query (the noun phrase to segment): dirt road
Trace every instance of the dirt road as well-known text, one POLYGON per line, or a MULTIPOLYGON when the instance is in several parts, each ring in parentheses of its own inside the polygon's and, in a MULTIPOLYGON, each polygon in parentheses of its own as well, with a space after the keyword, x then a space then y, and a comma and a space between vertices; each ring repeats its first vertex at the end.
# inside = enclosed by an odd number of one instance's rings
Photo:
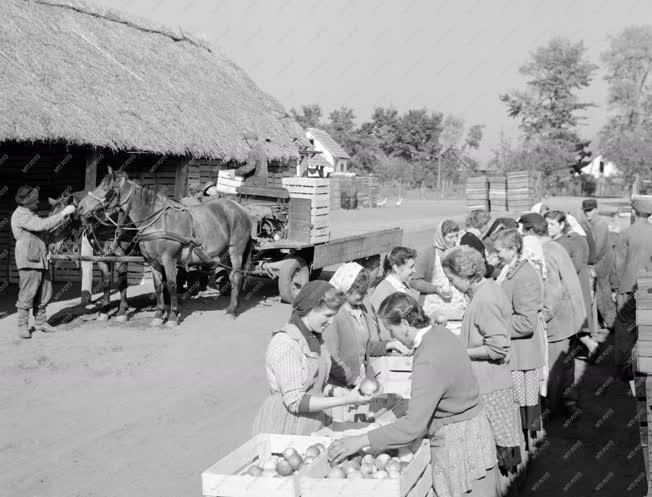
MULTIPOLYGON (((75 307, 78 289, 59 286, 58 302, 51 306, 56 318, 65 322, 55 335, 36 334, 31 341, 17 342, 12 336, 15 314, 0 321, 0 495, 40 497, 140 497, 193 497, 201 494, 200 473, 249 437, 253 417, 266 392, 263 359, 270 332, 286 320, 290 309, 276 298, 272 282, 244 295, 245 311, 236 321, 225 319, 226 299, 208 295, 190 300, 184 306, 184 322, 176 329, 146 327, 153 313, 148 286, 129 288, 130 304, 136 311, 129 323, 98 322, 75 307)), ((407 205, 392 211, 387 209, 350 213, 338 229, 355 233, 361 226, 376 229, 401 225, 406 231, 405 244, 419 248, 430 242, 433 225, 443 216, 460 218, 463 207, 458 203, 407 205)), ((612 426, 612 437, 617 437, 619 426, 612 426)), ((555 461, 545 469, 554 475, 555 461)), ((12 299, 11 294, 3 299, 6 307, 12 299)), ((631 409, 624 404, 617 409, 631 409)))

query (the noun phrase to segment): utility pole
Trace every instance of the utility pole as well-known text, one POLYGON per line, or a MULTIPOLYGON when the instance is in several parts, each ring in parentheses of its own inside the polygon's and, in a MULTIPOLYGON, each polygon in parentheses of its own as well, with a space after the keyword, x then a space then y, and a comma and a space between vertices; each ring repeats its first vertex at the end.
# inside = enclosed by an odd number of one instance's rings
POLYGON ((439 192, 441 192, 441 159, 442 153, 440 153, 437 158, 438 162, 437 179, 437 187, 439 192))

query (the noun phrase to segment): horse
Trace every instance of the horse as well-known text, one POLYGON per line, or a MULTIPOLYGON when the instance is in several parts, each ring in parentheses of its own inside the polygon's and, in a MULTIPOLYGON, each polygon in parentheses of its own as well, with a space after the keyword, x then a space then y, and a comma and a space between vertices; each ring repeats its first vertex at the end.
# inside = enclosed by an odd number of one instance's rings
MULTIPOLYGON (((133 231, 122 230, 117 233, 116 228, 118 214, 113 216, 110 223, 89 222, 86 218, 82 226, 82 218, 76 213, 65 223, 56 228, 50 239, 49 248, 50 252, 55 254, 62 253, 64 248, 69 242, 78 243, 82 233, 86 236, 93 249, 95 254, 122 256, 130 254, 135 246, 133 231)), ((127 321, 128 313, 127 292, 128 282, 127 263, 121 262, 113 263, 97 261, 102 276, 101 285, 103 296, 97 320, 102 321, 109 320, 110 293, 114 270, 118 272, 118 289, 120 293, 120 303, 115 318, 119 322, 127 321)), ((66 205, 74 204, 77 208, 86 191, 78 191, 73 193, 65 192, 56 199, 48 198, 51 208, 50 216, 59 213, 66 205)), ((90 302, 90 295, 82 295, 82 305, 90 302)))
POLYGON ((168 326, 177 326, 179 321, 179 305, 177 293, 177 266, 185 267, 192 265, 215 267, 220 266, 230 269, 229 277, 231 290, 230 303, 226 310, 227 315, 236 316, 239 300, 246 273, 249 268, 253 243, 251 238, 252 222, 248 213, 241 205, 230 199, 220 198, 202 203, 196 206, 185 206, 129 178, 126 173, 110 169, 99 185, 82 199, 79 205, 79 214, 83 216, 96 215, 101 211, 108 217, 120 210, 133 224, 137 232, 137 239, 141 254, 151 268, 157 299, 157 311, 150 324, 158 327, 165 321, 168 326), (227 252, 231 267, 225 266, 220 257, 227 252), (170 303, 169 311, 165 304, 165 291, 170 303))

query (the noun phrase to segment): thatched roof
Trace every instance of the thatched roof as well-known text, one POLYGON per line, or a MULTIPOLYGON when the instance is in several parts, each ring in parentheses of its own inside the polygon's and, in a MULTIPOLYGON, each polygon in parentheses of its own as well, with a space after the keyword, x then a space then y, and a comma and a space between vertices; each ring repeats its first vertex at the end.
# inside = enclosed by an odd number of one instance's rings
POLYGON ((308 145, 303 131, 276 100, 259 89, 243 70, 205 43, 182 33, 131 18, 95 5, 75 0, 0 0, 0 140, 59 142, 106 147, 116 151, 136 150, 162 154, 211 158, 225 160, 244 160, 250 148, 243 137, 248 130, 271 140, 268 148, 270 159, 285 160, 298 157, 297 145, 308 145))

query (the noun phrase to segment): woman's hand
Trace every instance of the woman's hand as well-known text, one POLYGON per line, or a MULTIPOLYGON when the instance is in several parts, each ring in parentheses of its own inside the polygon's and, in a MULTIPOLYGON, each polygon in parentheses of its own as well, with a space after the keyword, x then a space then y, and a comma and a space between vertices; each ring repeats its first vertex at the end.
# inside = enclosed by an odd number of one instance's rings
POLYGON ((411 355, 413 352, 413 350, 404 345, 404 344, 397 340, 394 340, 387 343, 386 350, 389 351, 393 350, 405 356, 411 355))
POLYGON ((328 453, 328 457, 332 464, 336 464, 344 460, 350 456, 358 452, 368 445, 368 438, 365 434, 360 436, 348 437, 335 441, 329 446, 328 453))
POLYGON ((373 394, 368 396, 363 394, 359 391, 359 385, 353 389, 349 390, 348 394, 346 396, 347 404, 362 405, 370 403, 374 396, 373 394))
POLYGON ((452 291, 450 287, 447 287, 441 286, 437 288, 437 294, 442 298, 446 300, 451 299, 452 297, 452 291))

